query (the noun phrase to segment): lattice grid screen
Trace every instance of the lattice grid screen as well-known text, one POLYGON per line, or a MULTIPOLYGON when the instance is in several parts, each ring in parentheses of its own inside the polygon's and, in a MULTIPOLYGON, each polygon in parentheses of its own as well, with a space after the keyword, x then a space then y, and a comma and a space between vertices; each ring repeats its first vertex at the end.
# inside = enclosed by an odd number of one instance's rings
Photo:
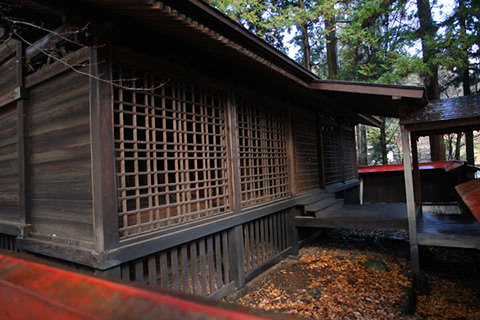
POLYGON ((280 112, 260 107, 249 103, 241 99, 238 103, 238 135, 240 170, 241 200, 242 206, 249 206, 289 196, 288 179, 288 169, 287 146, 286 140, 287 132, 287 123, 285 115, 280 112))
MULTIPOLYGON (((221 93, 194 86, 183 82, 169 81, 166 85, 154 91, 136 90, 114 87, 114 117, 118 207, 120 234, 121 238, 134 234, 161 228, 228 211, 229 207, 227 184, 227 161, 225 139, 224 98, 221 93)), ((125 85, 146 88, 153 87, 164 80, 147 73, 142 73, 119 67, 114 67, 114 79, 125 79, 125 85)))
POLYGON ((319 188, 320 184, 319 174, 318 155, 319 155, 318 144, 317 119, 315 114, 310 112, 301 112, 299 111, 294 113, 293 122, 293 130, 295 146, 295 175, 297 192, 302 192, 314 189, 319 188))

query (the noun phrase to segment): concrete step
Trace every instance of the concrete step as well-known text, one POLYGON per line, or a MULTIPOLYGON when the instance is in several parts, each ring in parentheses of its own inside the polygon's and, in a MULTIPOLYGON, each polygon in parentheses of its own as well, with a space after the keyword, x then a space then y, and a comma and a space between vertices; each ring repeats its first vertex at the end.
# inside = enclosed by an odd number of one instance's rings
POLYGON ((318 211, 314 213, 315 217, 319 218, 327 216, 331 214, 337 214, 338 212, 339 211, 343 209, 344 205, 344 200, 342 199, 336 199, 336 202, 331 205, 330 206, 318 211))
MULTIPOLYGON (((308 214, 312 214, 323 209, 328 207, 336 203, 337 201, 334 194, 328 194, 327 196, 320 200, 305 206, 305 212, 308 214)), ((343 202, 343 199, 340 200, 343 202)))

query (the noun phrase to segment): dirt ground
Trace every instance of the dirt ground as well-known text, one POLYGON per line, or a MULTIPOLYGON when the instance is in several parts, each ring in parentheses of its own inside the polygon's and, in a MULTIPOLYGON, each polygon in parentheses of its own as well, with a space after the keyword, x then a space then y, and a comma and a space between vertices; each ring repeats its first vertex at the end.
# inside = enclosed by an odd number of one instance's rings
POLYGON ((375 233, 335 229, 330 231, 313 243, 301 249, 299 257, 286 259, 249 283, 244 295, 238 299, 237 303, 248 307, 301 316, 308 319, 463 319, 480 320, 480 252, 473 250, 466 250, 435 248, 424 248, 421 253, 422 276, 416 280, 410 268, 408 242, 403 239, 403 235, 379 232, 375 233))

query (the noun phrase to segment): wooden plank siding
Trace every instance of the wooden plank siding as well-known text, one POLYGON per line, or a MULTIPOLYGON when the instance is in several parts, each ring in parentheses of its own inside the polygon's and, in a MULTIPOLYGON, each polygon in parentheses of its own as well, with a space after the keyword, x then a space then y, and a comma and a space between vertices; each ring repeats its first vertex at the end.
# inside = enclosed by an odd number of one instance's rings
POLYGON ((344 179, 346 181, 354 179, 358 179, 358 166, 356 157, 355 134, 353 126, 342 126, 342 132, 341 139, 343 154, 344 179))
POLYGON ((340 148, 340 140, 338 128, 338 123, 333 122, 331 123, 323 123, 321 127, 322 132, 323 146, 324 166, 325 184, 328 185, 342 182, 343 178, 342 175, 342 171, 341 162, 343 162, 342 155, 340 148))
POLYGON ((29 100, 25 103, 26 109, 26 118, 25 129, 27 166, 29 174, 29 200, 32 228, 32 234, 46 237, 62 239, 84 246, 91 246, 93 240, 91 170, 90 151, 89 96, 89 84, 88 77, 72 72, 66 72, 31 88, 29 92, 29 100))
POLYGON ((315 189, 320 187, 319 158, 318 146, 317 119, 317 115, 312 112, 303 111, 296 110, 293 114, 293 132, 295 152, 295 179, 297 193, 301 193, 310 190, 315 189))
POLYGON ((20 206, 19 192, 20 188, 19 178, 18 153, 17 111, 16 104, 13 103, 0 109, 0 221, 11 222, 19 222, 20 206))

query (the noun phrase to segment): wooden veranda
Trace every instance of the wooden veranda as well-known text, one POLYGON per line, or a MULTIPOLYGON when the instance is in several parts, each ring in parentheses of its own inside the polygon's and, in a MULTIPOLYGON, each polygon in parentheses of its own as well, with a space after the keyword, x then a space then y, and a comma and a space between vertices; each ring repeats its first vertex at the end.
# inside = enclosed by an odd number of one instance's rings
POLYGON ((466 144, 467 162, 473 165, 474 161, 473 130, 480 130, 480 95, 471 96, 433 101, 426 106, 401 118, 402 144, 403 148, 405 185, 408 215, 409 235, 411 257, 414 270, 418 272, 420 268, 418 246, 423 245, 480 249, 480 224, 472 216, 467 218, 461 215, 444 217, 421 213, 421 206, 422 198, 418 159, 417 140, 420 136, 426 136, 436 134, 464 132, 466 137, 466 144))

